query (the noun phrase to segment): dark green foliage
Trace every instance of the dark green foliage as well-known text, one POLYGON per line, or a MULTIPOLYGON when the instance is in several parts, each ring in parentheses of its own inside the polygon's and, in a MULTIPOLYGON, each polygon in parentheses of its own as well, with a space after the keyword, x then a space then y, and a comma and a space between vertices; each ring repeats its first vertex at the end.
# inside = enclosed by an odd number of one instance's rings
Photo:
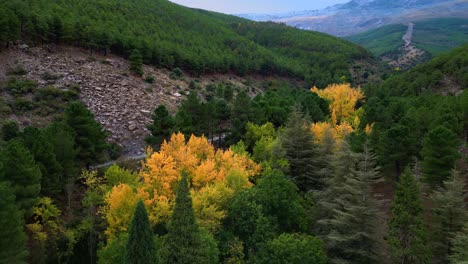
POLYGON ((229 143, 234 143, 240 140, 246 131, 245 127, 248 122, 254 118, 253 115, 252 107, 250 99, 248 95, 245 91, 240 91, 237 95, 233 103, 231 115, 231 122, 232 126, 231 133, 228 139, 229 143))
POLYGON ((224 223, 224 232, 231 235, 238 238, 244 245, 244 256, 250 257, 254 256, 260 247, 268 240, 274 238, 277 234, 277 226, 273 225, 267 217, 263 213, 263 207, 256 202, 256 189, 248 189, 237 194, 229 204, 228 213, 224 223))
POLYGON ((468 213, 465 201, 468 197, 464 189, 465 183, 461 173, 454 171, 451 177, 446 181, 444 181, 444 187, 433 193, 432 198, 435 207, 432 210, 433 219, 432 232, 433 235, 431 239, 432 249, 434 256, 438 263, 448 263, 448 257, 454 253, 454 246, 453 241, 458 233, 463 231, 464 224, 468 222, 468 213))
POLYGON ((303 234, 283 234, 278 237, 267 242, 261 249, 255 258, 255 263, 264 264, 300 264, 305 263, 324 264, 328 263, 327 257, 323 247, 323 243, 318 239, 312 236, 303 234))
POLYGON ((27 236, 24 232, 23 227, 24 222, 22 213, 15 203, 15 196, 10 185, 4 182, 0 182, 0 259, 0 263, 26 263, 26 257, 28 254, 26 247, 27 236))
POLYGON ((170 76, 171 79, 175 79, 179 80, 184 78, 184 74, 182 70, 181 69, 177 67, 178 68, 175 68, 171 71, 170 76))
POLYGON ((261 207, 264 215, 269 218, 270 222, 277 224, 278 228, 281 232, 298 232, 305 231, 307 225, 306 216, 306 212, 303 205, 304 202, 302 198, 299 194, 296 186, 284 176, 281 172, 274 171, 266 175, 265 175, 259 180, 254 188, 255 190, 255 200, 261 207))
POLYGON ((204 118, 202 103, 196 91, 191 91, 187 97, 179 106, 179 108, 175 118, 176 126, 186 137, 190 137, 193 134, 199 136, 203 134, 202 126, 204 118))
POLYGON ((142 76, 144 72, 143 71, 143 59, 141 54, 139 50, 135 49, 136 50, 133 50, 129 58, 130 64, 130 71, 140 76, 142 76))
POLYGON ((411 173, 408 168, 401 176, 391 207, 392 215, 389 225, 389 242, 395 262, 400 263, 430 263, 430 255, 426 228, 423 221, 423 207, 421 199, 420 187, 411 173))
POLYGON ((37 87, 37 83, 35 81, 27 79, 23 79, 15 78, 13 77, 8 80, 5 87, 12 95, 16 96, 20 96, 29 93, 33 92, 33 90, 37 87))
POLYGON ((129 228, 129 234, 126 249, 125 264, 152 264, 157 263, 156 252, 153 235, 148 217, 143 201, 139 200, 136 207, 132 222, 129 228))
POLYGON ((13 140, 8 142, 1 153, 0 158, 3 164, 4 175, 0 175, 0 177, 3 176, 0 181, 6 181, 10 182, 12 190, 14 191, 16 198, 16 203, 21 210, 29 216, 31 212, 31 208, 36 204, 41 188, 41 172, 39 167, 36 163, 32 154, 24 147, 22 143, 16 140, 13 140))
POLYGON ((173 117, 169 113, 164 105, 159 105, 155 110, 152 116, 153 124, 146 127, 151 131, 151 136, 146 137, 146 142, 154 147, 159 148, 160 144, 162 144, 164 140, 168 140, 174 131, 175 121, 173 117))
MULTIPOLYGON (((128 233, 122 233, 115 238, 109 241, 106 246, 98 251, 98 264, 124 264, 126 256, 126 247, 128 239, 128 233)), ((152 262, 156 264, 156 261, 152 262)))
POLYGON ((379 218, 380 216, 379 209, 380 204, 374 196, 372 189, 373 185, 380 179, 375 157, 366 146, 363 153, 352 153, 347 143, 344 141, 333 158, 332 165, 333 171, 324 192, 319 195, 319 208, 320 212, 317 230, 325 242, 332 263, 378 263, 378 254, 381 248, 382 240, 378 235, 379 218))
POLYGON ((88 0, 77 2, 42 0, 15 0, 3 5, 0 23, 0 42, 4 47, 8 40, 22 39, 35 44, 54 43, 72 44, 105 54, 109 51, 127 57, 136 49, 140 52, 144 63, 172 69, 176 67, 198 74, 224 72, 235 72, 241 75, 252 72, 296 77, 308 80, 311 84, 323 86, 331 82, 338 82, 341 76, 349 76, 349 61, 371 57, 367 51, 347 41, 321 33, 309 32, 274 23, 258 23, 231 16, 185 8, 165 0, 119 1, 102 0, 94 1, 88 0))
POLYGON ((165 248, 163 249, 162 258, 163 263, 168 263, 197 264, 213 263, 212 260, 217 260, 217 256, 213 256, 212 254, 217 252, 209 245, 212 244, 207 237, 208 234, 203 234, 198 225, 195 219, 189 187, 186 173, 184 171, 178 185, 173 213, 167 227, 168 231, 164 241, 165 248))
POLYGON ((9 121, 2 125, 2 129, 1 132, 2 138, 4 141, 8 141, 18 136, 19 132, 19 127, 17 123, 13 121, 9 121))
POLYGON ((314 141, 313 136, 299 109, 295 108, 292 112, 284 132, 281 136, 281 145, 285 152, 285 157, 289 162, 289 171, 288 175, 302 192, 306 192, 312 190, 322 189, 323 183, 318 172, 317 160, 318 156, 318 149, 314 141))
POLYGON ((64 186, 62 177, 63 173, 63 169, 58 162, 54 150, 54 148, 49 138, 44 135, 44 132, 36 128, 28 127, 22 132, 21 137, 25 146, 29 149, 41 171, 42 176, 41 181, 41 192, 46 195, 57 194, 62 191, 64 186))
POLYGON ((73 131, 75 138, 75 145, 78 150, 78 156, 80 160, 84 165, 88 166, 102 160, 108 145, 106 141, 107 134, 100 125, 95 121, 94 116, 82 103, 71 103, 65 111, 65 122, 73 131))
POLYGON ((421 153, 423 159, 422 164, 422 171, 426 182, 433 188, 441 186, 444 181, 448 179, 451 172, 454 167, 456 161, 459 157, 458 149, 459 143, 457 136, 450 130, 442 126, 439 126, 428 132, 424 138, 423 143, 423 147, 421 153))
POLYGON ((64 123, 53 123, 46 128, 44 132, 44 137, 49 141, 53 148, 57 162, 59 163, 63 170, 62 173, 62 186, 67 183, 74 180, 78 176, 79 170, 79 162, 77 158, 78 151, 75 146, 75 140, 72 129, 64 123))
POLYGON ((397 125, 387 130, 383 135, 380 141, 380 157, 384 159, 384 163, 393 164, 395 169, 396 175, 399 175, 404 167, 408 164, 414 152, 411 148, 412 142, 414 142, 411 137, 412 135, 409 127, 402 125, 397 125))

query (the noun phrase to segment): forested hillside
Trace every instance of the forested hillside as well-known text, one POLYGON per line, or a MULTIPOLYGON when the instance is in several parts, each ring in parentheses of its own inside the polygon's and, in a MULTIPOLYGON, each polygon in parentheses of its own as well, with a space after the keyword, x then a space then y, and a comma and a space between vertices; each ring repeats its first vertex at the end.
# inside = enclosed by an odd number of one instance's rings
POLYGON ((6 2, 0 9, 1 19, 0 41, 4 47, 8 41, 22 39, 30 43, 39 44, 51 43, 76 45, 104 53, 109 51, 127 57, 136 49, 140 52, 145 63, 168 68, 181 67, 197 74, 233 71, 242 75, 248 73, 275 74, 305 79, 312 85, 324 86, 331 82, 339 82, 344 75, 351 82, 349 70, 353 60, 369 59, 369 54, 366 50, 340 39, 317 33, 307 33, 291 28, 275 24, 257 23, 242 19, 231 20, 225 16, 188 9, 165 0, 121 1, 109 0, 87 1, 54 1, 50 0, 30 1, 15 0, 6 2))
POLYGON ((360 86, 352 85, 349 69, 362 67, 356 61, 372 64, 368 52, 350 43, 320 33, 306 32, 273 23, 259 23, 221 14, 185 8, 163 0, 37 0, 14 0, 2 5, 0 11, 0 56, 9 62, 0 61, 0 151, 0 263, 140 264, 145 263, 184 264, 341 264, 345 263, 368 264, 460 264, 466 262, 468 249, 467 166, 468 112, 468 45, 458 47, 408 71, 374 72, 385 80, 360 86), (123 160, 116 138, 145 140, 145 153, 123 160), (304 79, 310 86, 304 90, 304 79), (165 68, 157 69, 143 63, 165 68))

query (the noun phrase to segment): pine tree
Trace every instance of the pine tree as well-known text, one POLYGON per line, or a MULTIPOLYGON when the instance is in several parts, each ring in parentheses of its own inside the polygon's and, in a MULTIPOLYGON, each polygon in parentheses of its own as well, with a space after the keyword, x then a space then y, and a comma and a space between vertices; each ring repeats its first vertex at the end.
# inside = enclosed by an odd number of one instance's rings
POLYGON ((125 263, 130 264, 152 264, 157 263, 156 252, 154 240, 147 212, 144 205, 143 201, 139 200, 137 205, 135 211, 129 230, 129 235, 126 247, 125 263))
POLYGON ((427 237, 427 232, 423 220, 423 208, 419 186, 411 172, 407 169, 400 178, 400 182, 397 187, 394 199, 391 206, 392 216, 389 225, 389 241, 396 264, 397 263, 407 264, 412 263, 430 263, 430 255, 427 237))
POLYGON ((183 101, 179 106, 175 119, 177 129, 181 132, 188 138, 193 134, 197 136, 202 136, 203 132, 201 128, 201 124, 203 123, 203 107, 201 102, 196 91, 191 91, 186 100, 183 101))
POLYGON ((41 192, 47 195, 56 194, 62 191, 64 186, 62 178, 63 169, 58 162, 54 152, 53 146, 49 140, 44 135, 43 131, 33 127, 25 128, 21 136, 25 145, 32 154, 41 171, 42 176, 41 185, 41 192))
POLYGON ((107 134, 103 129, 100 124, 96 122, 92 113, 81 103, 71 103, 65 112, 65 123, 72 128, 75 136, 75 145, 78 150, 78 157, 87 167, 103 158, 104 153, 108 147, 106 140, 107 134))
POLYGON ((450 256, 450 263, 455 264, 468 264, 468 221, 467 224, 466 222, 462 231, 457 233, 451 242, 453 246, 453 248, 452 252, 450 256))
POLYGON ((253 119, 252 113, 253 113, 252 105, 250 99, 248 95, 245 91, 240 91, 237 95, 233 103, 231 113, 231 120, 232 126, 231 133, 228 138, 228 144, 234 144, 241 140, 246 131, 246 124, 253 119))
POLYGON ((459 157, 457 148, 458 146, 458 138, 453 132, 442 126, 440 126, 427 133, 423 141, 423 147, 421 153, 423 159, 422 164, 422 170, 425 181, 433 188, 441 186, 443 182, 449 178, 452 169, 454 168, 455 162, 459 157))
POLYGON ((14 140, 8 142, 0 156, 4 167, 4 173, 3 177, 0 181, 6 181, 10 182, 16 196, 16 201, 20 209, 25 211, 26 215, 31 214, 30 209, 36 204, 41 188, 41 172, 32 155, 23 145, 21 142, 14 140))
POLYGON ((15 198, 10 185, 4 182, 0 182, 0 263, 26 263, 25 259, 28 254, 26 247, 26 242, 27 238, 23 228, 24 221, 23 220, 23 215, 15 203, 15 198))
POLYGON ((135 49, 131 54, 129 58, 130 64, 130 71, 140 76, 141 76, 144 74, 143 67, 143 58, 139 50, 135 49))
POLYGON ((191 196, 188 183, 186 172, 183 172, 181 180, 179 182, 176 195, 175 204, 170 222, 168 224, 168 233, 165 239, 165 248, 163 254, 163 262, 170 264, 198 264, 213 263, 210 261, 214 257, 209 255, 210 249, 204 244, 204 240, 194 215, 191 196))
POLYGON ((459 172, 454 171, 450 179, 444 182, 444 187, 435 192, 432 196, 434 204, 433 212, 433 238, 431 239, 433 246, 434 255, 439 263, 448 263, 448 258, 453 252, 453 246, 452 242, 457 233, 462 231, 464 223, 468 222, 468 213, 465 202, 467 196, 464 190, 464 179, 459 172))
POLYGON ((330 258, 332 263, 376 263, 382 240, 378 237, 377 233, 379 222, 379 203, 373 195, 371 188, 380 178, 375 157, 366 146, 362 154, 355 154, 351 152, 347 143, 343 142, 337 155, 333 163, 335 176, 328 187, 331 191, 325 192, 327 200, 322 200, 321 204, 327 214, 325 214, 326 218, 319 221, 322 224, 326 224, 322 237, 326 243, 330 258))
POLYGON ((168 140, 174 131, 175 121, 173 117, 169 113, 164 105, 159 105, 155 110, 152 116, 153 123, 147 127, 151 131, 151 136, 146 137, 146 142, 154 147, 158 148, 162 144, 164 140, 168 140))
POLYGON ((317 146, 315 145, 313 135, 302 116, 299 108, 295 107, 293 110, 283 135, 281 137, 281 142, 282 146, 285 151, 285 157, 289 162, 289 175, 296 184, 300 190, 304 192, 312 190, 322 189, 323 183, 318 172, 319 170, 317 165, 318 153, 317 146))

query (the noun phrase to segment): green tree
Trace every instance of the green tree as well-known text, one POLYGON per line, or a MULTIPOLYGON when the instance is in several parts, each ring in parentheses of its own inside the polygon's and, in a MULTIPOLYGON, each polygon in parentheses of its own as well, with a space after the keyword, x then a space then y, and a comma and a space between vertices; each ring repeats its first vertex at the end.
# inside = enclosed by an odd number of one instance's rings
POLYGON ((214 252, 207 242, 206 235, 208 234, 203 235, 195 219, 189 185, 186 172, 182 172, 182 177, 178 185, 173 213, 167 227, 169 231, 164 240, 165 247, 162 256, 163 263, 198 264, 212 263, 213 259, 217 259, 217 257, 210 254, 214 252))
POLYGON ((63 171, 61 166, 57 160, 55 155, 54 148, 49 139, 44 136, 44 132, 36 128, 30 127, 26 127, 21 135, 21 136, 25 145, 32 154, 41 171, 42 176, 41 183, 41 192, 46 195, 57 194, 63 190, 64 185, 62 177, 63 171))
POLYGON ((228 138, 228 143, 233 144, 237 142, 242 139, 242 137, 246 132, 246 124, 253 119, 253 113, 250 98, 245 91, 240 91, 237 95, 233 103, 231 113, 231 123, 232 127, 231 129, 231 133, 228 138))
POLYGON ((130 71, 140 76, 141 76, 144 74, 143 67, 143 58, 139 50, 135 49, 136 50, 133 50, 129 58, 130 64, 130 71))
POLYGON ((432 209, 433 223, 432 229, 433 235, 432 241, 434 257, 437 259, 438 263, 448 263, 448 258, 453 252, 453 240, 457 234, 457 233, 462 231, 464 225, 468 220, 468 213, 465 201, 467 196, 464 190, 464 179, 459 172, 454 171, 449 179, 444 182, 444 188, 441 188, 433 193, 432 197, 434 204, 434 208, 432 209))
POLYGON ((428 244, 426 228, 423 221, 423 207, 420 195, 421 195, 419 186, 414 177, 407 168, 400 178, 400 182, 397 187, 396 192, 391 207, 392 216, 389 223, 389 241, 395 262, 404 264, 409 263, 430 263, 430 254, 428 244))
POLYGON ((373 263, 378 262, 378 253, 382 244, 382 240, 378 235, 379 218, 380 212, 379 203, 372 191, 372 186, 380 180, 379 169, 376 165, 376 158, 366 146, 364 152, 359 154, 352 153, 348 144, 343 142, 332 162, 333 166, 333 177, 328 181, 329 185, 319 198, 319 203, 323 212, 319 214, 321 218, 318 223, 321 228, 319 233, 325 242, 332 263, 373 263))
POLYGON ((137 205, 135 211, 132 222, 129 229, 129 234, 126 249, 125 263, 132 264, 132 263, 139 264, 150 264, 157 263, 156 252, 153 235, 150 224, 146 209, 142 200, 139 200, 137 205))
POLYGON ((309 235, 303 234, 283 234, 278 237, 267 242, 261 249, 255 258, 255 263, 264 264, 300 264, 305 263, 324 264, 329 263, 322 243, 319 239, 309 235))
POLYGON ((151 133, 151 135, 146 138, 146 142, 154 147, 158 148, 162 144, 164 140, 168 140, 174 131, 175 121, 173 117, 169 113, 164 105, 159 105, 155 110, 152 116, 153 122, 151 125, 147 126, 151 133))
POLYGON ((2 135, 2 139, 6 141, 8 141, 18 136, 19 132, 19 127, 17 123, 13 121, 9 121, 2 125, 1 133, 2 135))
POLYGON ((15 196, 10 185, 4 182, 0 182, 0 249, 0 263, 26 263, 26 258, 28 254, 26 247, 27 238, 23 228, 24 221, 23 215, 15 203, 15 196))
POLYGON ((175 119, 177 129, 180 131, 188 138, 193 134, 201 136, 203 132, 201 126, 204 122, 204 111, 203 106, 200 100, 196 91, 191 91, 185 100, 180 103, 175 119))
POLYGON ((318 149, 314 141, 313 133, 310 130, 302 116, 302 114, 298 108, 294 108, 287 124, 284 132, 281 136, 281 145, 285 152, 285 157, 289 162, 289 176, 295 183, 301 191, 306 192, 312 190, 318 190, 322 188, 323 182, 318 173, 318 166, 317 162, 318 154, 318 149))
POLYGON ((462 231, 457 233, 452 241, 453 246, 453 250, 451 255, 450 258, 450 263, 455 264, 467 264, 468 262, 468 221, 467 224, 466 222, 462 231))
POLYGON ((428 132, 424 138, 423 143, 423 147, 421 153, 423 159, 422 164, 422 170, 425 181, 433 188, 441 186, 443 182, 449 178, 451 172, 455 165, 455 161, 459 158, 458 149, 457 149, 459 142, 457 136, 450 130, 442 126, 438 126, 438 127, 428 132))
POLYGON ((4 174, 0 181, 7 181, 11 183, 11 186, 14 191, 16 198, 16 202, 21 210, 28 215, 31 213, 31 208, 36 204, 41 188, 41 172, 39 167, 36 163, 31 153, 25 148, 21 142, 14 140, 8 142, 1 154, 0 159, 2 161, 4 168, 4 174))
POLYGON ((100 125, 95 121, 94 116, 82 103, 71 103, 65 111, 65 122, 73 131, 75 138, 75 145, 78 150, 78 157, 81 162, 88 167, 103 158, 104 154, 108 147, 106 140, 107 134, 100 125))
POLYGON ((410 129, 406 126, 402 125, 395 125, 389 129, 384 132, 380 141, 379 142, 380 157, 383 159, 383 163, 393 164, 394 166, 396 175, 400 175, 403 169, 414 154, 413 145, 414 141, 411 137, 411 133, 410 129))

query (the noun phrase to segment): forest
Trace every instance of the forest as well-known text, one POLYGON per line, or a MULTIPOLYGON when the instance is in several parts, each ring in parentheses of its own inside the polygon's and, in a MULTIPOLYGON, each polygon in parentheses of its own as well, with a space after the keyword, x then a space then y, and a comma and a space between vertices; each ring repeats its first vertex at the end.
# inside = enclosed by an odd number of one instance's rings
POLYGON ((109 134, 95 119, 94 115, 79 99, 79 87, 63 91, 51 87, 39 89, 37 83, 22 77, 24 68, 9 69, 8 79, 0 84, 1 92, 15 98, 11 111, 26 111, 30 106, 23 98, 32 98, 40 114, 53 117, 50 123, 40 127, 23 127, 14 120, 0 120, 0 263, 230 263, 312 263, 325 264, 405 263, 463 264, 468 260, 467 159, 468 117, 468 45, 464 45, 405 72, 382 73, 384 81, 359 87, 353 84, 348 71, 350 60, 372 59, 367 50, 322 33, 305 32, 279 24, 254 22, 211 12, 183 8, 163 0, 27 1, 13 0, 0 6, 0 43, 5 49, 20 37, 32 45, 71 45, 102 53, 112 53, 131 59, 129 73, 140 79, 142 63, 169 69, 179 67, 194 76, 217 72, 287 76, 306 80, 307 90, 284 81, 266 81, 262 93, 253 95, 231 83, 211 83, 202 88, 200 83, 191 82, 190 91, 173 112, 168 105, 155 105, 148 128, 146 156, 141 162, 119 161, 107 167, 98 166, 119 157, 118 147, 108 141, 109 134))
POLYGON ((352 81, 349 71, 352 61, 361 59, 372 61, 371 55, 367 50, 342 39, 315 32, 305 32, 282 25, 271 23, 258 23, 228 16, 184 8, 165 0, 120 1, 110 0, 64 1, 43 0, 15 0, 4 3, 0 9, 0 46, 8 46, 8 41, 22 39, 34 44, 54 43, 85 47, 104 54, 111 52, 128 58, 135 49, 140 51, 145 63, 170 69, 179 67, 195 74, 234 72, 241 75, 250 73, 273 74, 304 79, 311 85, 324 87, 329 83, 341 82, 343 78, 352 81))

